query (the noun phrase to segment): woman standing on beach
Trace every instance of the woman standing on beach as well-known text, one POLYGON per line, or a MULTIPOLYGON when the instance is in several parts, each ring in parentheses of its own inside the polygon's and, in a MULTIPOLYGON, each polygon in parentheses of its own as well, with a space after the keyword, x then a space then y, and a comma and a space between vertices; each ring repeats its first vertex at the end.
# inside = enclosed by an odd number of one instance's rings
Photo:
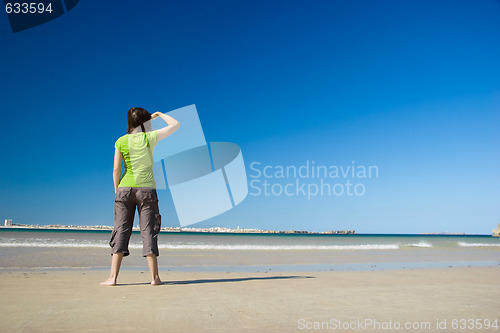
POLYGON ((153 173, 153 165, 152 152, 158 141, 165 138, 177 130, 180 124, 177 120, 160 112, 150 113, 143 108, 133 107, 128 112, 128 127, 127 134, 119 138, 115 144, 113 176, 115 191, 114 218, 114 228, 112 232, 110 243, 112 250, 111 272, 109 278, 100 285, 115 286, 123 257, 129 255, 128 246, 132 230, 136 207, 138 209, 140 230, 143 242, 143 256, 146 257, 152 278, 152 285, 162 284, 158 271, 157 255, 159 255, 157 238, 161 225, 161 217, 159 212, 155 181, 153 173), (153 131, 151 127, 151 120, 159 116, 167 123, 166 127, 153 131), (122 160, 124 161, 125 171, 121 177, 122 160))

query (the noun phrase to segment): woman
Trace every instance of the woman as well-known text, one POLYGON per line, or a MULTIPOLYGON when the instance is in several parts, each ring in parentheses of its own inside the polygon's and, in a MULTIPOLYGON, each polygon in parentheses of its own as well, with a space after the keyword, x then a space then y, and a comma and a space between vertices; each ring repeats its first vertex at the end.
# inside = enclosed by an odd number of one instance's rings
POLYGON ((157 193, 153 172, 153 161, 152 156, 153 150, 158 141, 165 138, 177 130, 180 124, 177 120, 160 112, 150 113, 143 108, 133 107, 128 112, 128 127, 127 134, 119 138, 115 144, 115 150, 113 176, 115 191, 114 220, 114 228, 112 232, 110 243, 112 250, 111 272, 109 278, 100 285, 115 286, 123 257, 129 255, 128 246, 132 230, 136 207, 138 209, 140 230, 143 242, 143 256, 146 257, 152 278, 152 285, 162 285, 158 272, 157 256, 159 255, 157 238, 161 225, 161 217, 159 213, 157 193), (151 119, 161 118, 169 125, 156 131, 151 130, 151 119), (124 159, 125 171, 121 177, 121 167, 124 159))

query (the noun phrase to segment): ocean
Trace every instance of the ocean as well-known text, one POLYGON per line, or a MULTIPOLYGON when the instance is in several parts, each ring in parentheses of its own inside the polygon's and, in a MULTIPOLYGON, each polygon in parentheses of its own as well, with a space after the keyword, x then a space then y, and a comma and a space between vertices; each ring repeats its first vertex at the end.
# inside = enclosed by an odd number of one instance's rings
MULTIPOLYGON (((284 270, 288 269, 341 270, 407 268, 483 265, 491 266, 500 264, 500 238, 483 235, 390 235, 357 234, 345 235, 292 234, 195 233, 189 232, 169 233, 161 232, 159 236, 160 257, 163 261, 163 267, 172 270, 228 270, 265 269, 284 270)), ((54 230, 40 229, 0 228, 0 269, 25 268, 74 268, 81 267, 106 268, 109 260, 109 239, 111 230, 54 230)), ((131 268, 143 267, 145 261, 140 255, 142 247, 140 233, 134 231, 129 247, 131 254, 127 259, 131 268)))
MULTIPOLYGON (((417 248, 437 248, 446 249, 476 247, 500 247, 500 238, 487 235, 436 235, 360 234, 341 235, 319 234, 289 234, 229 233, 204 233, 185 232, 171 233, 161 232, 159 236, 160 249, 232 250, 378 250, 417 248)), ((18 228, 0 228, 0 248, 9 247, 58 248, 108 248, 111 231, 107 230, 70 230, 18 228)), ((131 239, 130 248, 143 248, 138 231, 134 231, 131 239)))

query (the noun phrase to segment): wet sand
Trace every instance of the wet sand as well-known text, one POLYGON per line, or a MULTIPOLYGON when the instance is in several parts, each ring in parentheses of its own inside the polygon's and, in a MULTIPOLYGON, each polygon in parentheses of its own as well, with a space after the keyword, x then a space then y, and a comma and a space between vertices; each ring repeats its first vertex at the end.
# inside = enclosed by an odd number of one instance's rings
MULTIPOLYGON (((449 263, 452 267, 454 262, 464 262, 493 261, 500 264, 500 246, 490 248, 466 248, 447 250, 432 248, 396 250, 382 250, 374 251, 356 250, 334 251, 310 250, 282 250, 278 251, 260 250, 161 250, 158 259, 160 269, 164 270, 187 267, 239 266, 266 265, 320 265, 369 264, 376 265, 386 263, 415 263, 434 262, 449 263)), ((110 264, 111 257, 109 248, 69 248, 5 247, 1 248, 0 267, 4 269, 45 268, 107 268, 110 264)), ((142 249, 132 248, 130 256, 124 258, 123 266, 131 268, 147 267, 145 258, 142 257, 142 249)))
POLYGON ((498 281, 500 266, 489 267, 475 267, 376 271, 247 273, 227 272, 195 272, 161 271, 161 277, 166 283, 160 286, 149 286, 150 278, 147 270, 124 270, 120 273, 118 287, 105 287, 98 284, 107 277, 107 270, 78 269, 56 270, 29 269, 0 271, 0 332, 295 332, 312 331, 361 332, 395 332, 396 326, 419 325, 418 332, 499 332, 500 329, 460 329, 460 319, 474 319, 474 325, 500 319, 500 285, 498 281), (453 323, 459 324, 458 330, 452 327, 453 323), (350 329, 338 328, 348 324, 350 329), (443 329, 438 330, 438 322, 443 329))

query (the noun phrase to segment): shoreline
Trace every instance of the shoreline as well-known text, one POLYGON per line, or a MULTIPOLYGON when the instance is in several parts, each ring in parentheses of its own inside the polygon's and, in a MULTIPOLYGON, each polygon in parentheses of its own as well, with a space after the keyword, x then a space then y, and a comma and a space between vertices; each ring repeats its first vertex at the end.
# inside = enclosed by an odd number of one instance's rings
MULTIPOLYGON (((178 272, 209 273, 279 273, 302 272, 347 272, 392 271, 407 271, 427 269, 463 268, 480 267, 496 267, 500 266, 500 260, 484 260, 482 261, 448 261, 426 262, 393 262, 361 263, 337 264, 295 264, 273 265, 237 265, 215 266, 159 266, 159 272, 178 272)), ((0 272, 38 271, 42 272, 47 271, 83 271, 87 270, 94 271, 108 271, 110 266, 88 266, 86 267, 7 267, 9 268, 0 267, 0 272)), ((121 271, 143 271, 148 269, 145 261, 143 266, 129 266, 125 264, 121 267, 121 271)))
MULTIPOLYGON (((158 263, 161 270, 192 271, 233 271, 246 272, 269 271, 362 271, 427 268, 431 267, 496 266, 500 263, 500 247, 470 247, 447 249, 412 247, 403 249, 365 250, 239 250, 213 249, 160 249, 158 263)), ((76 247, 3 247, 0 259, 0 270, 19 269, 68 268, 75 267, 80 268, 109 267, 111 257, 109 248, 99 247, 80 248, 76 247)), ((123 269, 145 267, 147 261, 142 256, 142 247, 130 247, 130 256, 125 257, 122 264, 123 269)))

